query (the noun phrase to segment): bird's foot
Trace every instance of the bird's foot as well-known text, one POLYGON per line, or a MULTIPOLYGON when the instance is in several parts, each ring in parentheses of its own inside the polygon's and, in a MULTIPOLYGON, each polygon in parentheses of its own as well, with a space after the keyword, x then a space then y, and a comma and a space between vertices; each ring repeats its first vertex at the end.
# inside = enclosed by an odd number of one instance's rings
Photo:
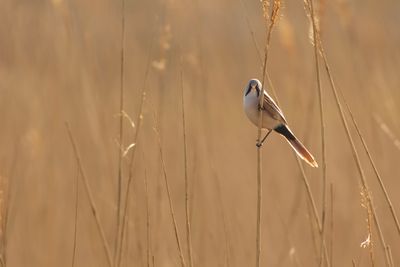
POLYGON ((256 147, 260 148, 261 146, 262 148, 263 143, 261 142, 257 142, 256 145, 256 147))

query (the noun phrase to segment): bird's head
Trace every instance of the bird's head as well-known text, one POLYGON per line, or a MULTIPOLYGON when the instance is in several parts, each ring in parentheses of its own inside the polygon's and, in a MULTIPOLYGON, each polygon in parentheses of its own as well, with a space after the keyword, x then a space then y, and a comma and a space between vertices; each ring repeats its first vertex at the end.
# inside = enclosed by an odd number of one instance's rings
POLYGON ((262 85, 260 81, 257 79, 251 79, 248 84, 246 88, 245 89, 245 96, 246 96, 251 92, 253 91, 256 92, 257 96, 259 96, 262 89, 262 85))

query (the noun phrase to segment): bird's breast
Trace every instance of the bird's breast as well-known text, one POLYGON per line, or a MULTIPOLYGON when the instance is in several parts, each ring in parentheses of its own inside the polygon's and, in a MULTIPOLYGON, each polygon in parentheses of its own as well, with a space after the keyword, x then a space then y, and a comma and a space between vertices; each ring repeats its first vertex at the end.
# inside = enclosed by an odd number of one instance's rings
MULTIPOLYGON (((244 110, 248 118, 254 125, 258 127, 259 111, 258 107, 259 105, 259 98, 258 98, 256 93, 250 93, 246 96, 244 96, 244 110)), ((269 113, 265 111, 263 111, 263 117, 262 128, 267 129, 273 129, 281 123, 275 119, 271 117, 269 113)))

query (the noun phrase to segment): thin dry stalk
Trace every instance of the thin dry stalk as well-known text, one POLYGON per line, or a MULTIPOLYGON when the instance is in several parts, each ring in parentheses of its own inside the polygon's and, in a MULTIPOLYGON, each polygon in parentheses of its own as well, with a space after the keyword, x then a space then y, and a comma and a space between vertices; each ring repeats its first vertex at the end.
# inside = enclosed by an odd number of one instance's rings
POLYGON ((181 90, 181 97, 182 119, 183 141, 184 164, 185 187, 185 213, 186 231, 187 245, 189 260, 189 267, 193 267, 192 245, 191 236, 191 228, 189 214, 190 214, 189 195, 189 185, 188 176, 187 157, 187 153, 186 130, 185 110, 184 91, 184 83, 183 76, 182 61, 180 62, 181 68, 180 74, 181 90))
MULTIPOLYGON (((122 265, 122 259, 125 254, 123 253, 127 251, 128 251, 129 247, 129 239, 128 241, 129 235, 129 227, 131 224, 130 225, 129 212, 129 207, 126 209, 128 209, 126 215, 126 220, 124 220, 121 222, 125 225, 121 226, 124 228, 125 233, 122 237, 120 245, 121 245, 119 252, 118 262, 115 263, 119 266, 122 265)), ((129 259, 126 259, 126 263, 128 260, 129 259)), ((116 266, 115 264, 114 266, 116 266)))
MULTIPOLYGON (((257 148, 257 221, 256 244, 256 267, 260 267, 261 244, 261 234, 262 200, 262 158, 261 147, 260 144, 257 148)), ((260 143, 261 139, 263 114, 263 105, 264 87, 263 85, 259 106, 259 111, 258 132, 257 143, 260 143)), ((265 67, 264 70, 265 72, 265 67)))
MULTIPOLYGON (((294 151, 293 153, 296 157, 298 166, 302 175, 302 181, 304 182, 307 192, 308 197, 313 208, 313 214, 317 225, 320 232, 322 231, 322 228, 317 210, 314 198, 308 182, 308 179, 305 173, 301 162, 297 157, 294 151)), ((246 20, 247 22, 248 20, 248 26, 249 30, 252 34, 252 40, 258 52, 261 64, 262 64, 262 59, 261 54, 258 43, 256 39, 253 31, 248 19, 247 12, 244 12, 246 20)), ((279 99, 276 94, 272 83, 271 79, 269 78, 268 71, 266 71, 266 75, 270 88, 271 88, 274 95, 276 101, 279 106, 280 106, 279 99)))
POLYGON ((246 22, 247 26, 252 38, 254 44, 257 51, 257 52, 260 62, 261 67, 263 63, 262 53, 257 41, 255 33, 255 31, 254 31, 247 14, 247 10, 243 0, 239 0, 243 9, 246 12, 242 12, 243 15, 246 22))
MULTIPOLYGON (((359 173, 362 186, 367 195, 366 196, 373 215, 374 220, 385 256, 386 265, 389 266, 389 257, 386 250, 386 245, 380 225, 378 217, 377 217, 369 189, 359 157, 353 140, 351 136, 347 121, 345 117, 342 105, 339 99, 338 91, 334 82, 330 67, 328 63, 326 54, 321 39, 318 39, 318 45, 319 51, 322 57, 323 61, 329 80, 330 86, 334 94, 335 100, 341 119, 344 128, 349 142, 352 150, 352 154, 356 164, 359 173)), ((311 8, 307 1, 306 6, 309 12, 311 12, 311 8)))
MULTIPOLYGON (((226 215, 224 211, 224 206, 222 202, 221 195, 220 193, 219 193, 219 200, 222 219, 223 229, 224 235, 225 255, 225 266, 227 267, 231 266, 231 254, 230 252, 231 248, 229 234, 227 226, 227 222, 226 215)), ((219 179, 217 182, 220 187, 219 179)), ((219 187, 219 191, 220 192, 220 190, 221 191, 219 187)))
POLYGON ((161 165, 165 184, 168 199, 169 203, 169 209, 174 228, 174 232, 177 245, 179 253, 181 264, 182 267, 185 267, 186 265, 184 260, 183 253, 179 236, 179 233, 177 224, 175 216, 174 209, 171 196, 169 183, 168 178, 166 171, 166 167, 163 155, 161 140, 155 115, 154 113, 154 130, 156 134, 158 147, 161 161, 161 165))
POLYGON ((392 254, 391 249, 389 245, 387 245, 387 249, 386 247, 389 256, 390 262, 390 267, 394 267, 393 255, 392 254))
POLYGON ((225 266, 227 267, 231 266, 231 260, 230 249, 231 247, 229 234, 227 224, 227 220, 223 202, 222 197, 221 186, 219 177, 211 163, 211 167, 213 175, 215 178, 214 180, 216 184, 216 188, 217 192, 219 207, 221 214, 222 219, 222 223, 224 234, 225 255, 225 266))
POLYGON ((7 249, 7 231, 8 219, 9 203, 10 205, 9 196, 9 191, 10 187, 9 178, 7 177, 0 176, 0 244, 0 263, 2 267, 8 266, 7 265, 7 257, 6 253, 7 249))
POLYGON ((72 267, 76 266, 75 265, 75 261, 77 248, 77 235, 78 217, 78 212, 79 194, 79 177, 80 173, 79 168, 78 169, 75 182, 75 205, 74 224, 74 235, 73 246, 72 263, 72 267))
MULTIPOLYGON (((380 185, 382 191, 383 191, 386 201, 388 204, 389 208, 397 229, 398 234, 400 234, 400 226, 398 218, 394 209, 388 193, 384 185, 383 181, 373 160, 365 141, 357 124, 353 114, 340 88, 338 88, 340 95, 344 102, 347 110, 351 117, 353 124, 355 127, 358 135, 366 152, 370 162, 374 170, 376 176, 380 185)), ((378 123, 383 131, 391 138, 396 148, 400 149, 400 141, 395 138, 393 134, 389 129, 376 114, 373 114, 375 119, 378 123)), ((352 38, 351 32, 348 26, 352 24, 347 23, 346 29, 350 40, 354 41, 354 38, 352 38)), ((354 48, 354 42, 351 42, 352 47, 354 48)))
POLYGON ((97 229, 99 233, 101 238, 104 251, 106 255, 108 265, 111 267, 113 266, 112 256, 105 234, 104 229, 102 226, 98 211, 97 210, 92 193, 91 188, 88 181, 83 167, 81 163, 81 160, 77 146, 69 125, 67 122, 66 126, 68 134, 73 150, 78 166, 79 170, 81 174, 80 176, 84 184, 85 190, 89 200, 91 208, 92 213, 95 219, 97 229))
MULTIPOLYGON (((121 257, 123 237, 125 234, 125 222, 127 219, 127 210, 128 202, 130 198, 130 189, 133 177, 133 165, 136 153, 137 145, 135 145, 131 151, 131 156, 129 162, 129 172, 126 187, 126 191, 124 195, 124 209, 121 216, 123 221, 122 226, 119 230, 118 238, 117 261, 117 266, 119 266, 121 261, 121 257)), ((143 118, 143 109, 144 103, 146 96, 146 89, 147 81, 149 74, 150 70, 152 53, 155 42, 155 36, 156 31, 154 29, 151 44, 148 55, 145 72, 141 93, 141 100, 139 104, 139 108, 136 120, 137 124, 133 143, 137 144, 142 124, 143 118)))
MULTIPOLYGON (((308 196, 313 208, 313 214, 318 226, 320 229, 322 228, 317 210, 314 198, 309 184, 308 179, 305 173, 300 160, 298 158, 297 160, 298 166, 301 172, 303 181, 306 187, 308 196)), ((247 12, 244 12, 245 16, 247 22, 248 20, 248 26, 249 30, 251 33, 253 38, 252 39, 258 52, 261 64, 262 64, 263 61, 261 57, 261 51, 260 51, 258 43, 256 39, 250 23, 248 19, 247 12)), ((270 88, 272 89, 274 88, 270 79, 269 78, 268 71, 266 71, 266 76, 269 83, 270 88)), ((280 106, 279 99, 275 93, 274 92, 274 96, 278 106, 280 106)))
MULTIPOLYGON (((264 80, 265 75, 267 71, 267 64, 269 47, 271 36, 272 30, 277 20, 279 12, 280 6, 280 0, 274 0, 272 10, 271 16, 269 21, 269 25, 267 28, 267 40, 265 46, 265 51, 262 78, 262 91, 260 95, 259 104, 259 113, 257 141, 258 144, 257 149, 257 189, 257 222, 256 245, 256 267, 260 267, 261 253, 261 230, 262 208, 262 153, 260 144, 262 131, 263 113, 264 95, 265 91, 264 80)), ((265 15, 265 10, 263 5, 264 13, 265 15)), ((264 0, 263 4, 267 2, 264 0)))
POLYGON ((326 244, 322 235, 322 224, 320 219, 318 213, 314 198, 306 175, 301 161, 299 157, 295 156, 302 175, 301 174, 302 178, 304 184, 306 188, 308 198, 311 205, 312 211, 312 213, 320 235, 323 240, 323 245, 324 257, 327 265, 329 266, 328 255, 326 244))
MULTIPOLYGON (((126 191, 125 195, 123 208, 121 220, 121 227, 119 228, 118 239, 116 254, 115 262, 115 266, 120 266, 122 257, 122 248, 124 236, 126 232, 126 228, 128 217, 127 213, 128 209, 128 205, 130 197, 131 187, 133 175, 133 172, 130 167, 128 179, 126 187, 126 191)), ((143 93, 140 106, 141 106, 139 118, 135 134, 135 138, 134 143, 135 144, 137 143, 140 130, 142 123, 142 106, 145 99, 145 93, 143 93)), ((132 149, 131 162, 129 163, 133 163, 133 161, 137 145, 136 144, 132 149)))
MULTIPOLYGON (((262 81, 262 85, 264 91, 264 84, 265 78, 267 71, 267 65, 268 55, 271 37, 273 28, 277 21, 280 9, 280 0, 273 0, 273 3, 271 15, 268 23, 269 23, 267 28, 266 26, 267 32, 267 36, 266 43, 264 49, 264 59, 263 66, 262 81)), ((263 98, 261 96, 260 105, 262 108, 261 103, 263 102, 263 98)), ((267 1, 262 1, 263 3, 267 1)), ((264 9, 264 13, 265 15, 265 11, 264 9)))
MULTIPOLYGON (((313 30, 314 50, 314 54, 316 70, 319 102, 320 119, 321 131, 321 138, 322 160, 322 171, 323 175, 322 184, 322 205, 321 228, 320 234, 321 236, 320 253, 320 257, 319 266, 322 267, 323 263, 323 245, 325 241, 325 229, 326 207, 326 203, 327 193, 326 195, 327 187, 327 170, 326 155, 325 132, 324 105, 323 102, 323 93, 321 85, 320 70, 319 65, 318 44, 319 34, 318 29, 316 23, 315 13, 314 11, 313 0, 309 0, 311 12, 311 17, 313 30)), ((329 260, 326 261, 329 262, 329 260)))
POLYGON ((368 210, 368 230, 371 240, 371 242, 369 246, 368 245, 370 258, 371 264, 371 266, 374 267, 375 265, 375 259, 373 246, 372 235, 372 217, 369 207, 368 210))
POLYGON ((316 264, 318 264, 318 247, 317 243, 318 243, 315 231, 314 229, 315 229, 314 221, 310 218, 314 216, 313 215, 312 207, 310 202, 306 202, 307 206, 307 210, 308 214, 310 230, 312 238, 312 242, 314 250, 315 250, 316 258, 316 264))
MULTIPOLYGON (((387 250, 386 249, 387 245, 383 235, 382 228, 381 228, 379 220, 376 213, 375 206, 374 208, 372 199, 369 199, 369 203, 371 211, 376 228, 382 247, 383 251, 385 255, 385 262, 386 266, 390 267, 390 257, 387 250)), ((370 195, 369 197, 371 197, 370 195)))
POLYGON ((365 150, 371 165, 372 165, 375 175, 378 181, 382 191, 384 194, 385 198, 390 210, 392 216, 395 223, 398 234, 400 234, 400 226, 399 221, 391 200, 385 186, 374 161, 372 158, 371 154, 365 141, 352 112, 346 100, 345 99, 341 90, 339 90, 348 112, 349 112, 351 118, 354 126, 365 150))
POLYGON ((333 248, 334 230, 334 192, 333 183, 331 183, 330 186, 330 196, 331 204, 330 209, 331 213, 330 223, 330 266, 333 266, 333 248))
POLYGON ((389 265, 389 257, 386 251, 386 243, 383 236, 380 225, 378 217, 377 217, 369 189, 361 163, 352 137, 351 136, 348 124, 344 114, 343 108, 340 102, 338 93, 331 72, 323 46, 321 40, 319 40, 319 46, 320 52, 322 56, 326 71, 329 79, 330 85, 334 95, 336 104, 339 112, 344 129, 352 150, 352 154, 356 164, 359 173, 362 186, 364 191, 366 192, 367 196, 366 196, 372 211, 375 224, 377 228, 382 247, 385 255, 386 265, 389 265))
MULTIPOLYGON (((247 26, 251 35, 253 43, 257 51, 258 57, 259 58, 261 67, 263 68, 263 59, 261 50, 259 46, 256 38, 255 33, 248 17, 246 7, 243 1, 244 0, 239 0, 245 12, 243 12, 244 17, 246 21, 247 26)), ((268 71, 266 69, 266 73, 265 73, 268 83, 269 86, 275 99, 277 98, 277 96, 276 92, 269 75, 268 71)))
MULTIPOLYGON (((12 199, 10 194, 12 186, 12 181, 16 180, 12 178, 15 177, 15 173, 17 165, 17 161, 19 157, 18 149, 16 148, 14 153, 9 172, 9 175, 6 177, 2 177, 5 179, 3 185, 4 190, 3 195, 2 212, 1 229, 2 227, 1 244, 2 245, 1 252, 1 263, 3 267, 7 266, 7 255, 8 233, 7 233, 10 217, 10 212, 12 211, 11 206, 12 199)), ((15 195, 19 195, 16 192, 15 195)))
POLYGON ((148 184, 147 171, 145 167, 144 174, 145 196, 146 208, 146 240, 147 238, 146 247, 147 263, 147 267, 150 267, 151 257, 151 240, 150 236, 151 230, 150 218, 149 205, 149 199, 148 184))
POLYGON ((226 215, 225 206, 223 200, 223 196, 221 188, 221 180, 214 166, 214 154, 211 148, 214 145, 210 142, 207 142, 207 152, 208 158, 207 156, 208 164, 209 164, 213 179, 211 179, 215 182, 215 186, 217 194, 218 204, 221 216, 222 225, 224 234, 225 256, 225 266, 227 267, 231 266, 231 252, 230 254, 231 248, 231 239, 229 234, 228 225, 228 221, 226 215))
POLYGON ((361 188, 362 206, 366 209, 367 219, 367 228, 368 234, 367 239, 360 245, 364 248, 368 248, 369 253, 369 257, 371 262, 372 267, 376 266, 375 265, 374 249, 372 225, 372 217, 373 217, 371 208, 370 203, 368 200, 368 194, 369 193, 365 192, 365 188, 361 188))
MULTIPOLYGON (((313 212, 317 222, 319 228, 321 228, 321 225, 317 210, 315 203, 314 198, 309 185, 308 180, 303 168, 302 169, 301 161, 297 160, 299 168, 303 177, 303 180, 306 186, 308 196, 313 207, 313 212)), ((261 52, 256 38, 255 37, 254 32, 249 22, 248 24, 249 30, 252 34, 253 40, 253 42, 258 52, 261 64, 262 64, 261 52)), ((266 70, 266 75, 268 80, 269 86, 272 88, 270 89, 274 88, 270 79, 269 80, 268 70, 266 70)), ((275 93, 274 92, 274 96, 277 103, 280 107, 279 100, 279 99, 275 93)), ((248 18, 247 14, 245 11, 246 16, 245 16, 247 21, 249 21, 248 18)))
POLYGON ((305 186, 309 199, 310 205, 311 203, 313 217, 315 218, 315 221, 320 232, 322 231, 322 227, 320 218, 319 217, 318 212, 315 201, 312 194, 311 187, 308 181, 308 179, 304 179, 306 176, 303 165, 298 157, 296 157, 297 161, 298 161, 300 170, 303 178, 303 182, 305 186))
MULTIPOLYGON (((125 51, 125 0, 122 0, 121 13, 121 36, 120 67, 120 98, 119 109, 121 115, 124 109, 124 65, 125 55, 124 57, 125 51)), ((117 203, 117 219, 115 240, 114 251, 114 264, 115 266, 117 256, 118 246, 119 233, 121 226, 121 208, 122 198, 121 200, 122 194, 122 166, 123 162, 122 160, 123 156, 122 154, 123 152, 119 150, 118 157, 118 180, 117 203)), ((119 143, 122 147, 123 143, 123 116, 119 116, 119 143)))
MULTIPOLYGON (((316 207, 314 198, 308 182, 308 179, 305 173, 300 160, 296 157, 298 166, 301 172, 302 176, 302 180, 306 186, 307 192, 308 197, 313 208, 313 214, 320 233, 322 232, 322 228, 318 213, 316 207)), ((262 57, 261 54, 257 40, 256 41, 254 30, 253 30, 247 15, 246 9, 242 0, 240 0, 242 5, 243 6, 245 11, 244 14, 245 20, 246 18, 247 25, 252 37, 252 40, 256 48, 261 64, 263 63, 262 57)), ((277 103, 279 106, 279 100, 269 75, 267 69, 265 71, 265 75, 267 79, 269 86, 271 89, 277 103)), ((326 245, 324 245, 324 248, 325 258, 328 259, 326 245)), ((263 84, 264 86, 264 81, 263 84)))

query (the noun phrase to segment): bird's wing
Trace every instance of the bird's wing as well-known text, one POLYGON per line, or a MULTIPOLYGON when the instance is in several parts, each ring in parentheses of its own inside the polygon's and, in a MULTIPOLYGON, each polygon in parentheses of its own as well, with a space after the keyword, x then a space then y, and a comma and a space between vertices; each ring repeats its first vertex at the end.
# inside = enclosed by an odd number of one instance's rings
POLYGON ((268 94, 264 92, 264 100, 263 107, 266 112, 273 118, 285 124, 287 124, 287 122, 281 110, 274 101, 268 94))

